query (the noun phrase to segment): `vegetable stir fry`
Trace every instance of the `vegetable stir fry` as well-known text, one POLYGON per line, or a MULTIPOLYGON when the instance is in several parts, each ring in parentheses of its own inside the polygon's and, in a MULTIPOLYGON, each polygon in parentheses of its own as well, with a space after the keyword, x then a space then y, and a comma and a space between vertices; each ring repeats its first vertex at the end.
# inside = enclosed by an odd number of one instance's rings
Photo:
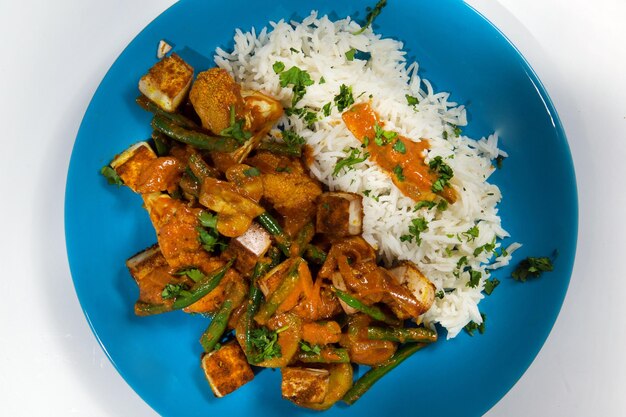
MULTIPOLYGON (((123 184, 140 195, 156 232, 157 243, 130 258, 126 264, 140 291, 134 312, 141 317, 176 310, 213 316, 206 330, 198 339, 203 350, 201 367, 214 394, 221 398, 255 378, 251 367, 281 368, 283 397, 298 405, 317 410, 327 409, 341 399, 352 405, 376 381, 416 351, 438 339, 435 330, 416 325, 435 300, 435 286, 409 261, 388 269, 378 264, 375 249, 361 237, 363 218, 361 195, 328 191, 308 173, 305 142, 296 132, 284 131, 279 139, 268 139, 268 134, 285 112, 280 102, 260 92, 243 90, 224 69, 213 68, 198 74, 193 82, 194 69, 174 53, 158 62, 140 81, 137 104, 153 114, 151 140, 137 143, 113 159, 102 171, 112 183, 123 184), (354 382, 353 364, 371 366, 371 370, 354 382)), ((275 68, 285 86, 294 86, 294 101, 307 80, 293 69, 275 68)), ((406 145, 398 139, 394 148, 406 152, 406 145)), ((355 126, 355 111, 349 114, 355 126)))

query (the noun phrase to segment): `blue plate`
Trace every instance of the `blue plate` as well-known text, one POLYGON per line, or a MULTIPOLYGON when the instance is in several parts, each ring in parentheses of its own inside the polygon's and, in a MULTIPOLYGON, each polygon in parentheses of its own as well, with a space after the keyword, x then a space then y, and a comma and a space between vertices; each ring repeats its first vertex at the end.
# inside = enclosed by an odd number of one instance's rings
MULTIPOLYGON (((472 416, 483 414, 507 392, 529 366, 549 334, 566 293, 575 254, 577 231, 577 197, 574 171, 566 139, 557 114, 540 81, 523 57, 495 27, 462 1, 447 0, 391 1, 373 25, 382 35, 403 40, 411 58, 420 61, 421 75, 433 82, 436 90, 452 92, 452 99, 468 105, 470 124, 465 132, 473 138, 499 131, 502 147, 511 155, 491 180, 501 187, 504 197, 500 207, 504 227, 524 246, 515 256, 516 262, 528 256, 546 256, 558 249, 554 272, 523 284, 510 279, 511 267, 494 274, 503 282, 479 307, 487 315, 486 334, 469 337, 466 333, 450 341, 443 340, 412 357, 378 383, 354 406, 336 405, 327 416, 402 415, 472 416)), ((280 398, 280 373, 265 369, 243 388, 222 399, 214 398, 198 364, 201 351, 198 339, 208 320, 179 312, 146 318, 134 317, 133 304, 139 292, 124 266, 125 259, 155 242, 155 234, 139 197, 126 189, 108 186, 98 170, 130 144, 150 137, 150 115, 135 105, 138 78, 155 62, 155 50, 159 40, 166 39, 175 44, 175 49, 197 69, 210 67, 216 46, 229 47, 236 27, 246 30, 285 18, 303 18, 313 7, 336 18, 349 15, 362 20, 369 1, 253 1, 221 2, 211 1, 182 1, 170 8, 138 35, 115 62, 100 85, 86 113, 77 137, 68 173, 65 211, 67 250, 77 295, 97 339, 123 377, 156 412, 168 416, 314 414, 280 398)))

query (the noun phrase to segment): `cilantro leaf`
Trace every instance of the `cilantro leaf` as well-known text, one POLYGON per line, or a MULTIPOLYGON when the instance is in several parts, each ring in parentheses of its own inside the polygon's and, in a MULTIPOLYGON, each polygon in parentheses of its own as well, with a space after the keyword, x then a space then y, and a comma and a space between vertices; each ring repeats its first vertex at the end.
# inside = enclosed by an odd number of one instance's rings
POLYGON ((339 159, 333 171, 333 176, 337 175, 345 168, 350 169, 352 166, 365 161, 370 155, 368 152, 362 154, 360 149, 352 147, 347 149, 351 152, 344 158, 339 159))
POLYGON ((327 102, 322 108, 323 115, 326 117, 330 116, 332 107, 332 102, 327 102))
POLYGON ((339 112, 343 112, 343 110, 351 106, 355 102, 354 99, 351 86, 346 86, 345 84, 341 84, 339 94, 334 97, 334 102, 337 107, 339 112))
POLYGON ((493 291, 500 283, 500 282, 497 278, 493 278, 493 279, 485 281, 484 289, 483 290, 487 295, 491 295, 493 291))
POLYGON ((406 99, 409 106, 415 106, 420 103, 419 102, 418 98, 410 95, 409 94, 405 94, 406 99))
POLYGON ((203 272, 196 268, 188 268, 184 269, 174 273, 173 275, 180 276, 184 275, 186 276, 195 282, 197 282, 207 277, 206 276, 203 272))
POLYGON ((251 168, 244 170, 243 173, 246 177, 255 177, 260 176, 260 171, 259 169, 255 167, 251 167, 251 168))
POLYGON ((396 165, 393 170, 394 174, 395 174, 397 179, 401 182, 405 181, 406 178, 403 173, 403 169, 400 165, 396 165))
POLYGON ((361 34, 372 24, 375 19, 381 12, 382 8, 386 6, 387 0, 379 0, 373 9, 368 7, 366 10, 369 10, 366 16, 366 20, 365 25, 361 27, 361 29, 353 33, 355 35, 361 34))
POLYGON ((284 69, 285 67, 284 63, 280 61, 276 61, 273 65, 272 67, 275 73, 277 74, 281 73, 284 69))
POLYGON ((295 66, 294 66, 286 71, 282 71, 279 75, 279 82, 281 87, 292 86, 293 95, 292 98, 292 108, 303 97, 306 92, 306 87, 315 83, 310 77, 309 73, 295 66))
POLYGON ((354 48, 352 48, 346 52, 345 55, 346 59, 349 61, 353 61, 356 53, 356 49, 354 48))
POLYGON ((252 135, 252 133, 244 130, 245 119, 236 120, 235 106, 231 104, 230 109, 230 126, 220 132, 220 136, 231 137, 238 141, 241 144, 248 140, 252 135))
POLYGON ((318 121, 317 115, 315 112, 305 107, 297 108, 292 107, 284 109, 287 116, 296 115, 305 122, 308 128, 311 128, 314 122, 318 121))
POLYGON ((480 334, 484 334, 485 330, 486 315, 482 313, 481 314, 482 320, 481 324, 478 324, 472 321, 465 326, 464 328, 467 333, 471 336, 475 335, 474 334, 474 330, 475 332, 477 329, 480 334))
POLYGON ((466 285, 468 287, 475 288, 479 285, 482 274, 480 271, 476 271, 470 268, 469 269, 470 278, 466 285))
POLYGON ((428 228, 428 224, 427 220, 423 217, 419 217, 412 220, 410 225, 408 229, 408 234, 400 236, 400 241, 405 242, 405 241, 412 242, 415 238, 415 242, 420 245, 422 240, 421 239, 420 234, 428 228))
POLYGON ((406 146, 399 138, 394 144, 392 149, 397 152, 402 154, 406 154, 406 146))
POLYGON ((513 279, 523 282, 525 282, 528 277, 539 277, 544 272, 548 272, 553 270, 553 265, 551 259, 547 257, 528 257, 520 262, 512 274, 513 279))
POLYGON ((414 208, 414 211, 416 211, 423 207, 426 207, 427 209, 431 209, 437 205, 438 204, 433 201, 422 200, 417 203, 414 208))
POLYGON ((321 347, 318 345, 312 345, 305 341, 301 340, 300 343, 300 349, 304 352, 309 352, 317 355, 321 353, 321 347))
POLYGON ((177 284, 172 284, 168 283, 164 288, 161 294, 162 299, 172 299, 180 296, 184 294, 188 289, 187 285, 183 283, 177 284))
POLYGON ((449 186, 449 180, 454 176, 453 171, 450 166, 446 164, 443 160, 441 156, 437 156, 429 162, 429 170, 437 174, 438 178, 431 186, 431 190, 436 193, 443 191, 444 187, 449 186))
POLYGON ((259 363, 265 360, 282 356, 280 345, 277 343, 279 331, 272 331, 264 327, 260 327, 251 331, 251 336, 250 341, 257 354, 252 355, 251 360, 254 363, 259 363))

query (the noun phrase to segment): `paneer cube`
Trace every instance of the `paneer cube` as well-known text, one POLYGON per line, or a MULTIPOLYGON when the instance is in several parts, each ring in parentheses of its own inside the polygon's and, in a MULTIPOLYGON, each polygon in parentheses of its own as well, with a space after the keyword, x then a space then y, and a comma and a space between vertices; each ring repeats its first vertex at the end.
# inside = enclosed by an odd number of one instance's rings
POLYGON ((186 96, 192 83, 194 69, 175 53, 170 56, 164 58, 155 64, 139 81, 139 90, 148 98, 164 110, 170 112, 174 112, 186 96))
POLYGON ((389 270, 399 283, 411 291, 420 304, 421 304, 422 314, 429 310, 434 302, 436 289, 435 285, 424 275, 421 272, 416 265, 408 261, 404 261, 398 266, 389 270))
POLYGON ((343 192, 328 192, 323 194, 319 197, 317 209, 316 227, 317 233, 322 233, 334 237, 343 237, 360 235, 362 231, 362 222, 363 216, 362 201, 362 197, 358 194, 343 192))
POLYGON ((222 397, 234 391, 253 379, 254 375, 252 370, 240 346, 234 340, 224 345, 220 349, 203 355, 201 362, 207 380, 213 392, 216 397, 222 397))
POLYGON ((161 252, 159 246, 155 244, 147 249, 133 256, 126 261, 127 266, 131 275, 135 281, 139 289, 139 296, 135 306, 135 314, 141 316, 162 313, 171 309, 171 300, 163 300, 161 296, 164 287, 168 284, 176 281, 177 277, 172 276, 169 272, 170 267, 161 252))
POLYGON ((281 389, 283 398, 287 399, 297 404, 301 404, 320 403, 324 401, 329 389, 329 371, 325 369, 304 368, 296 367, 286 367, 281 369, 282 377, 281 389))
POLYGON ((156 154, 147 142, 140 142, 135 144, 114 158, 110 165, 114 169, 125 185, 135 192, 137 192, 140 177, 143 170, 149 163, 158 158, 156 154))
POLYGON ((232 257, 236 257, 236 268, 242 273, 247 274, 252 270, 259 259, 263 257, 271 245, 271 237, 269 233, 254 221, 244 234, 235 238, 231 239, 226 254, 232 257))

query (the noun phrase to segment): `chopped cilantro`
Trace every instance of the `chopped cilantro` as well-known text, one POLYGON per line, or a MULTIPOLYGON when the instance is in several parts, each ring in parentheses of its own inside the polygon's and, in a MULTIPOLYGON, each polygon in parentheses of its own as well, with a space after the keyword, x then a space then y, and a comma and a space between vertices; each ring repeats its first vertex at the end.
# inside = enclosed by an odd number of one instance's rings
POLYGON ((411 106, 415 106, 420 103, 419 102, 418 98, 410 95, 408 94, 405 95, 408 105, 411 106))
POLYGON ((357 31, 352 34, 356 35, 361 34, 372 24, 375 19, 381 12, 382 8, 386 6, 387 0, 379 0, 374 8, 367 7, 368 12, 366 16, 366 21, 364 25, 357 31))
POLYGON ((348 156, 344 158, 339 159, 333 171, 333 176, 336 176, 341 170, 345 168, 349 169, 353 166, 366 160, 370 155, 370 154, 366 152, 362 155, 361 152, 358 148, 350 147, 348 156))
POLYGON ((466 285, 467 286, 472 288, 476 288, 479 285, 482 274, 480 271, 476 271, 470 268, 469 269, 470 278, 466 285))
POLYGON ((462 256, 458 261, 456 267, 456 268, 460 269, 463 265, 467 265, 468 263, 468 261, 467 256, 462 256))
POLYGON ((447 200, 443 199, 437 204, 437 208, 439 211, 443 211, 447 210, 448 206, 448 204, 447 200))
POLYGON ((495 248, 495 238, 494 236, 494 240, 490 243, 477 247, 473 252, 474 256, 478 256, 479 255, 483 252, 493 252, 495 248))
POLYGON ((392 149, 397 152, 402 154, 406 154, 406 147, 404 143, 399 139, 398 138, 394 144, 392 149))
POLYGON ((480 334, 484 334, 485 330, 486 315, 482 313, 481 314, 482 320, 481 324, 478 324, 472 321, 465 326, 464 328, 467 333, 471 336, 475 335, 474 334, 474 330, 475 332, 477 329, 480 334))
POLYGON ((243 143, 252 137, 252 133, 243 129, 244 128, 245 120, 243 119, 236 120, 235 106, 231 104, 230 109, 230 126, 220 132, 220 136, 231 137, 238 141, 239 143, 243 143))
POLYGON ((497 278, 493 278, 493 279, 485 281, 484 289, 483 290, 487 295, 491 295, 493 291, 500 283, 500 282, 497 278))
POLYGON ((420 245, 422 240, 421 239, 420 234, 428 228, 428 223, 424 217, 418 217, 411 221, 412 224, 408 227, 409 234, 403 235, 399 237, 402 242, 408 241, 409 242, 413 242, 413 238, 417 244, 420 245))
POLYGON ((327 102, 322 108, 323 115, 326 117, 330 116, 332 107, 332 102, 327 102))
POLYGON ((403 169, 400 165, 396 165, 393 170, 394 174, 395 174, 397 179, 401 182, 405 181, 406 178, 403 173, 403 169))
POLYGON ((212 229, 216 229, 217 225, 217 216, 207 211, 202 211, 199 215, 198 217, 201 224, 204 227, 212 229))
POLYGON ((196 268, 187 268, 174 273, 173 275, 181 276, 184 275, 186 276, 195 282, 197 282, 207 277, 206 276, 203 272, 196 268))
POLYGON ((353 61, 355 56, 356 50, 355 48, 351 48, 350 50, 345 53, 345 56, 348 61, 353 61))
POLYGON ((291 147, 295 147, 304 145, 307 142, 304 138, 294 131, 288 130, 286 130, 282 132, 282 138, 285 143, 289 146, 291 147))
POLYGON ((339 94, 334 97, 334 102, 337 107, 339 112, 343 112, 343 110, 351 106, 354 102, 354 98, 352 92, 352 87, 346 86, 345 84, 341 84, 339 94))
POLYGON ((436 298, 443 299, 445 295, 445 292, 442 290, 440 290, 436 292, 435 295, 436 298))
POLYGON ((326 81, 324 77, 322 76, 319 81, 318 84, 321 84, 319 85, 326 83, 326 81))
POLYGON ((476 225, 461 234, 466 237, 468 242, 471 242, 475 240, 479 235, 479 229, 476 225))
POLYGON ((291 173, 292 171, 293 170, 289 167, 276 167, 275 170, 275 172, 284 172, 291 173))
POLYGON ((553 265, 551 259, 547 257, 528 257, 520 262, 511 276, 516 280, 524 282, 526 281, 528 277, 539 277, 544 272, 548 272, 553 270, 553 265))
POLYGON ((123 185, 123 182, 115 170, 111 167, 107 165, 100 170, 100 172, 107 180, 108 184, 114 185, 112 184, 119 185, 117 186, 123 185))
POLYGON ((454 175, 451 167, 444 162, 441 156, 437 156, 429 162, 429 167, 430 171, 436 173, 438 177, 436 181, 431 185, 431 190, 436 193, 443 191, 444 187, 449 186, 449 181, 454 175))
POLYGON ((414 211, 416 211, 423 207, 426 207, 427 209, 431 209, 437 205, 434 201, 430 201, 422 200, 424 201, 419 201, 416 205, 415 204, 414 211))
POLYGON ((315 83, 311 78, 308 72, 302 70, 295 66, 294 66, 286 71, 282 71, 279 76, 280 86, 283 87, 292 86, 293 95, 292 98, 292 108, 303 97, 306 92, 306 87, 315 83))
POLYGON ((161 294, 162 299, 172 299, 178 297, 187 293, 188 288, 186 284, 182 283, 178 284, 168 284, 164 288, 161 294))
POLYGON ((285 67, 284 63, 280 61, 276 61, 273 65, 272 67, 275 73, 278 74, 282 72, 285 68, 285 67))
POLYGON ((296 115, 305 122, 308 128, 309 128, 318 120, 316 112, 313 111, 305 107, 299 108, 292 107, 284 109, 287 116, 296 115))
POLYGON ((278 335, 279 331, 272 331, 264 327, 260 327, 252 330, 251 333, 250 341, 256 353, 251 356, 251 362, 255 363, 259 363, 265 360, 282 356, 280 346, 278 343, 278 335))
POLYGON ((217 248, 223 249, 226 245, 220 238, 217 228, 217 217, 207 211, 203 211, 197 216, 202 227, 197 227, 196 229, 198 233, 198 239, 204 249, 208 252, 213 252, 217 248))

